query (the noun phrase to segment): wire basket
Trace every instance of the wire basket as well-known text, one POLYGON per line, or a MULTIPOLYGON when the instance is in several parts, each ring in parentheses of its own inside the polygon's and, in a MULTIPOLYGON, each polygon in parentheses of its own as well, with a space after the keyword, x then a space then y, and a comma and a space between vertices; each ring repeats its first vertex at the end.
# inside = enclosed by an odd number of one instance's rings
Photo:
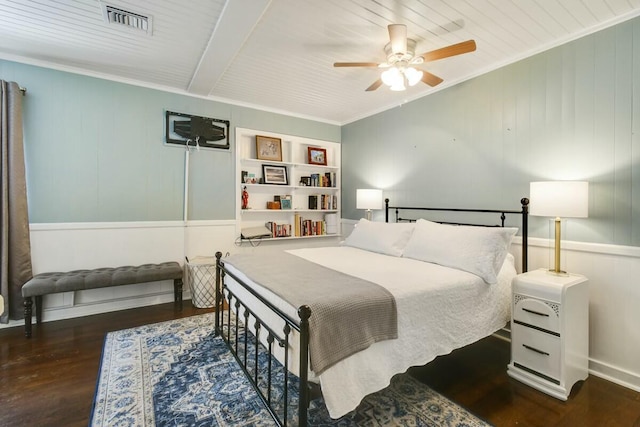
POLYGON ((187 261, 187 278, 191 295, 191 300, 193 305, 198 308, 210 308, 215 306, 215 285, 216 263, 215 257, 209 257, 199 256, 187 261))

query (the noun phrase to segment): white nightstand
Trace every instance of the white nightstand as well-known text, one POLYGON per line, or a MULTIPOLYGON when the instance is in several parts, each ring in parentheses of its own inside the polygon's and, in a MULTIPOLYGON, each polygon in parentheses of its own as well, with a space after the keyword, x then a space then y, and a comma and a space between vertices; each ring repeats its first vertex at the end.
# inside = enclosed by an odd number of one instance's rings
POLYGON ((584 276, 573 274, 562 276, 553 274, 544 269, 540 269, 519 275, 513 281, 512 292, 511 343, 511 363, 507 366, 509 376, 561 400, 567 400, 573 385, 580 380, 585 380, 588 376, 588 281, 584 276))

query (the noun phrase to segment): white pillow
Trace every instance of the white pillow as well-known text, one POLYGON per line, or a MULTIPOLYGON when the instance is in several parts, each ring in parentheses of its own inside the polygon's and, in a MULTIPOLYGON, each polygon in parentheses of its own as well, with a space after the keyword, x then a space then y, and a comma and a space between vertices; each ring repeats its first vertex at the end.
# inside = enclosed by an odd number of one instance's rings
POLYGON ((413 223, 391 223, 375 222, 369 221, 363 218, 356 225, 353 231, 344 241, 342 245, 354 247, 374 252, 401 257, 406 244, 410 238, 415 226, 413 223))
POLYGON ((445 225, 421 219, 416 222, 415 229, 403 253, 404 257, 438 264, 469 272, 478 275, 487 283, 492 284, 497 282, 497 276, 503 264, 513 238, 518 228, 503 227, 482 227, 445 225))

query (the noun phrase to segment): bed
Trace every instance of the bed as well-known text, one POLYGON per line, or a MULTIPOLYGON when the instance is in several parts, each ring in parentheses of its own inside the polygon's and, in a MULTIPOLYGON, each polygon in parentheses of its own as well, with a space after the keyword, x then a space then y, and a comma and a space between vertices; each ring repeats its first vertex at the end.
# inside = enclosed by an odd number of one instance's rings
POLYGON ((255 255, 238 254, 224 259, 217 253, 215 334, 222 336, 278 425, 307 425, 307 409, 311 400, 321 393, 332 418, 338 418, 354 409, 365 395, 385 388, 393 376, 490 335, 501 329, 509 320, 511 281, 516 274, 515 259, 509 252, 511 239, 519 228, 522 239, 522 271, 527 271, 527 235, 528 199, 522 199, 520 210, 420 208, 390 206, 387 198, 385 223, 375 223, 362 219, 341 246, 301 249, 255 255), (414 216, 443 211, 455 217, 455 221, 435 222, 414 216), (289 373, 298 379, 298 395, 290 396, 289 373), (276 375, 272 370, 272 357, 282 364, 285 375, 276 375), (273 390, 275 380, 282 381, 283 395, 276 399, 273 390), (485 215, 499 215, 499 223, 480 224, 485 215), (505 226, 506 216, 517 216, 518 228, 505 226), (265 369, 258 361, 260 351, 269 359, 265 369), (244 324, 252 334, 238 334, 238 323, 244 324), (474 224, 459 220, 460 215, 472 215, 474 224))

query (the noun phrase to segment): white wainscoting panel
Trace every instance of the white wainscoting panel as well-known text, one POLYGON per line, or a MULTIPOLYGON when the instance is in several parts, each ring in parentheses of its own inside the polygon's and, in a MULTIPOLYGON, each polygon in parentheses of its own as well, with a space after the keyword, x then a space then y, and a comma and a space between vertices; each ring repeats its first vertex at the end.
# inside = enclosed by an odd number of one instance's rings
MULTIPOLYGON (((184 223, 180 221, 160 222, 102 223, 69 223, 31 224, 30 228, 32 261, 34 274, 57 271, 64 271, 175 261, 183 265, 184 253, 184 223)), ((43 321, 51 321, 168 302, 173 301, 173 281, 161 281, 48 295, 43 297, 43 321)), ((23 321, 12 321, 8 326, 23 324, 23 321)))
MULTIPOLYGON (((92 223, 69 223, 31 224, 30 229, 33 273, 86 269, 176 261, 183 265, 185 249, 185 224, 181 221, 168 221, 164 222, 92 223)), ((168 302, 173 301, 173 281, 161 281, 48 295, 43 297, 43 321, 51 321, 168 302)), ((7 326, 23 325, 23 321, 12 321, 7 326)), ((190 298, 190 293, 184 292, 184 298, 190 298)))
POLYGON ((77 269, 86 269, 176 261, 182 263, 184 250, 184 226, 182 221, 165 222, 98 223, 31 224, 31 251, 34 274, 51 271, 65 271, 77 269))
POLYGON ((214 257, 218 250, 224 254, 227 252, 233 252, 235 247, 234 242, 235 238, 236 226, 235 220, 221 221, 190 221, 186 224, 185 233, 185 248, 184 253, 190 259, 201 256, 210 257, 214 257))

